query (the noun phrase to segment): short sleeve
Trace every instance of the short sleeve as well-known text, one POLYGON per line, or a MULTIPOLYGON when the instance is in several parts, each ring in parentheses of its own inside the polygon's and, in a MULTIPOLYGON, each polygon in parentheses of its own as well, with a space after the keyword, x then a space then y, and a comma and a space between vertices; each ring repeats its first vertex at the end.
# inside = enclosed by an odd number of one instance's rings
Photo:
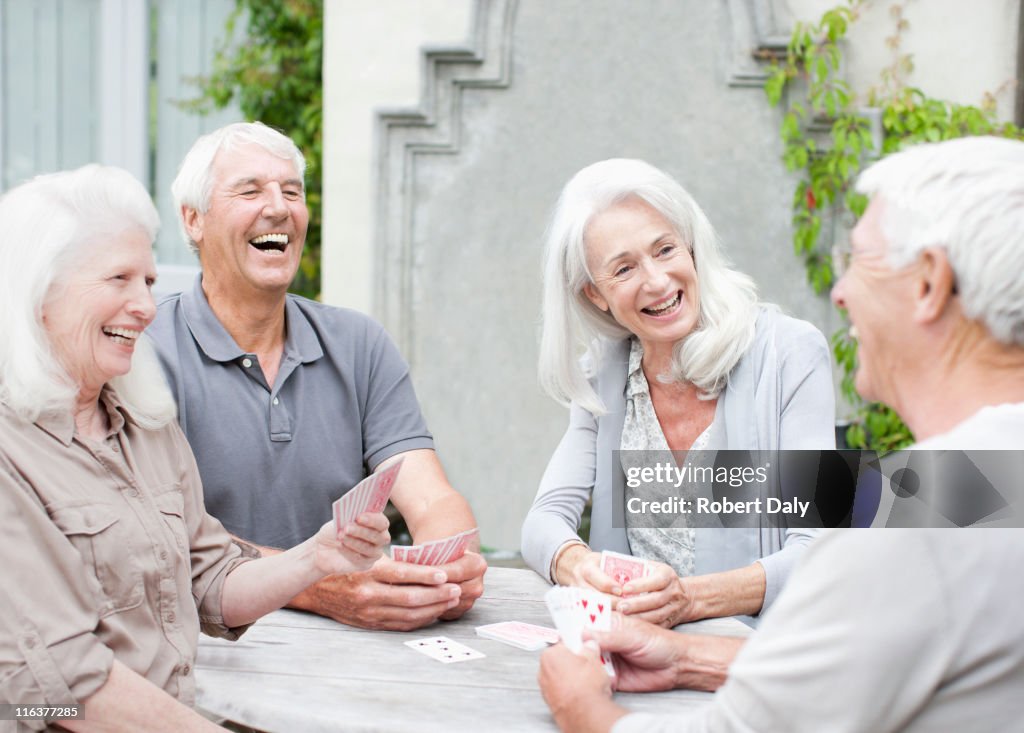
POLYGON ((379 330, 372 341, 365 379, 366 397, 364 402, 363 421, 364 460, 371 473, 383 461, 397 454, 416 449, 434 449, 434 443, 421 412, 415 393, 408 366, 384 330, 376 325, 379 330))

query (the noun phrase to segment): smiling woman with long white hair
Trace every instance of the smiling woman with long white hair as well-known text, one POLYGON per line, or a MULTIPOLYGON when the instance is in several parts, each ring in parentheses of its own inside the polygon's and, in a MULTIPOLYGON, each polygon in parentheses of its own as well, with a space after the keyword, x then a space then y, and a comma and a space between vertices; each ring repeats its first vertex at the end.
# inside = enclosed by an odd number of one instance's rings
POLYGON ((795 561, 816 532, 767 526, 727 530, 675 525, 667 529, 641 527, 627 511, 625 528, 612 527, 614 474, 621 478, 628 451, 828 449, 834 447, 834 399, 828 346, 818 329, 759 303, 752 279, 731 268, 721 253, 713 227, 691 196, 671 177, 643 161, 612 158, 580 170, 563 189, 547 235, 540 382, 553 398, 570 407, 569 427, 550 462, 523 528, 523 555, 529 565, 552 582, 593 587, 619 596, 619 610, 668 626, 705 617, 759 613, 772 604, 795 561), (622 588, 600 569, 600 549, 652 559, 654 571, 622 588), (589 547, 577 534, 585 503, 593 498, 589 547))
MULTIPOLYGON (((200 630, 235 639, 246 626, 326 575, 366 570, 379 558, 388 539, 386 517, 367 513, 338 532, 330 522, 305 543, 275 557, 249 561, 217 520, 206 514, 195 460, 175 419, 174 403, 143 334, 156 312, 150 289, 157 275, 151 249, 159 219, 146 190, 125 171, 93 165, 70 172, 40 176, 0 198, 0 432, 0 583, 0 702, 64 706, 83 702, 82 715, 60 724, 70 730, 165 731, 217 729, 189 707, 195 696, 193 668, 200 630)), ((19 722, 18 730, 41 729, 44 721, 19 722)))

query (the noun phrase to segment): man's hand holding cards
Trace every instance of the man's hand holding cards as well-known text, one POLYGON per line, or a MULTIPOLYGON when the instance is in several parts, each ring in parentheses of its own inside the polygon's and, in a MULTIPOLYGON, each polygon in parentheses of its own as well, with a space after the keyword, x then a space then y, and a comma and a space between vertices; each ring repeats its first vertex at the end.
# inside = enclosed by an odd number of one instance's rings
POLYGON ((391 551, 392 559, 398 561, 421 565, 441 565, 458 560, 463 557, 469 547, 477 541, 479 531, 476 527, 451 536, 414 546, 392 546, 391 551))
MULTIPOLYGON (((545 595, 545 601, 562 642, 574 653, 580 654, 583 647, 582 635, 584 630, 609 631, 611 627, 612 601, 611 597, 590 589, 574 587, 554 586, 545 595)), ((608 675, 614 677, 615 673, 609 652, 602 652, 601 660, 608 675)))

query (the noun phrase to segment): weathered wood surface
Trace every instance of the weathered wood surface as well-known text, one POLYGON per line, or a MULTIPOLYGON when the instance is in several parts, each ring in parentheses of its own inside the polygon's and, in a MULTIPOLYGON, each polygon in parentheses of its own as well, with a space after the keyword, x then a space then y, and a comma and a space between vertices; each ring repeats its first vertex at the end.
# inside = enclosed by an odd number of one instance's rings
MULTIPOLYGON (((475 626, 507 620, 517 620, 552 626, 542 596, 549 585, 531 571, 491 567, 485 578, 486 593, 465 618, 409 633, 370 631, 348 627, 327 619, 295 611, 277 611, 258 622, 236 643, 202 637, 196 669, 199 706, 218 715, 271 733, 357 731, 416 731, 420 733, 459 730, 518 731, 556 730, 536 684, 539 655, 476 636, 475 626), (443 634, 487 654, 485 659, 445 665, 405 647, 404 641, 443 634)), ((640 695, 618 694, 617 699, 633 710, 683 713, 709 703, 712 695, 688 690, 640 695)), ((687 631, 735 635, 748 634, 747 627, 731 618, 688 625, 687 631)))

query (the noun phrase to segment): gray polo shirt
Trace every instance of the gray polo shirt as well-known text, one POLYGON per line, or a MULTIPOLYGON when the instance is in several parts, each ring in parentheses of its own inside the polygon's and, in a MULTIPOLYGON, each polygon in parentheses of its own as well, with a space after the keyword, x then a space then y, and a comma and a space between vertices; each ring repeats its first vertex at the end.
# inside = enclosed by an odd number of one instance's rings
POLYGON ((418 405, 407 366, 381 325, 364 315, 290 295, 286 299, 286 340, 280 368, 272 389, 267 384, 255 354, 245 353, 226 331, 208 305, 199 276, 191 290, 161 300, 155 321, 148 330, 178 405, 180 423, 195 454, 202 479, 207 510, 236 535, 259 544, 291 548, 316 532, 331 516, 331 503, 392 455, 434 445, 418 405))

